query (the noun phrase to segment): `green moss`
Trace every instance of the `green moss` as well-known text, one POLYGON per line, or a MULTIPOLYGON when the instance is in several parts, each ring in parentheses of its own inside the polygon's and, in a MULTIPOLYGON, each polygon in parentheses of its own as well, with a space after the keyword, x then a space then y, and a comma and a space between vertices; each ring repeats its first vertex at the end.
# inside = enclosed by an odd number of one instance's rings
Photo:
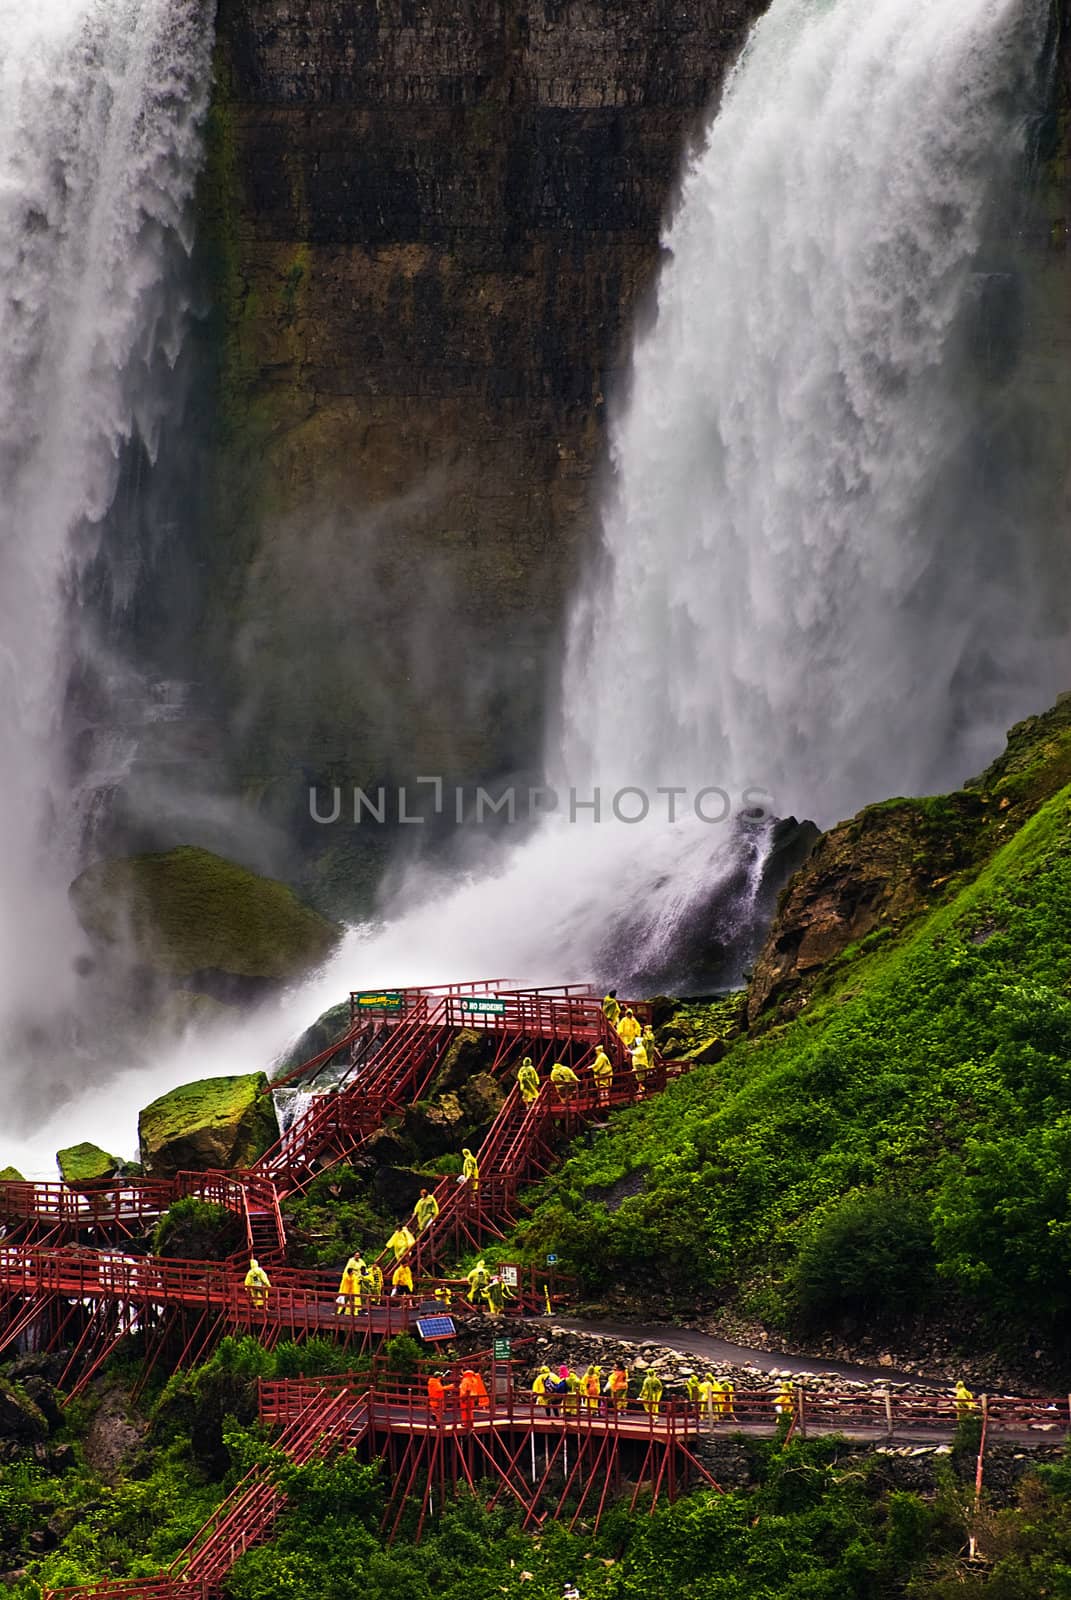
POLYGON ((0 1169, 0 1182, 22 1182, 26 1181, 23 1174, 15 1167, 10 1165, 0 1169))
POLYGON ((326 958, 338 937, 338 929, 300 902, 284 884, 266 879, 205 850, 185 846, 168 852, 99 863, 82 874, 72 887, 72 898, 82 925, 91 936, 110 944, 129 938, 146 963, 173 978, 214 970, 238 976, 282 980, 297 977, 326 958))
POLYGON ((139 1114, 139 1134, 142 1156, 147 1169, 156 1174, 186 1169, 249 1167, 278 1137, 278 1123, 264 1073, 240 1076, 205 1079, 181 1086, 158 1098, 139 1114))
POLYGON ((119 1160, 91 1142, 84 1142, 57 1152, 56 1159, 61 1178, 64 1182, 73 1187, 86 1184, 103 1182, 115 1177, 120 1165, 119 1160))

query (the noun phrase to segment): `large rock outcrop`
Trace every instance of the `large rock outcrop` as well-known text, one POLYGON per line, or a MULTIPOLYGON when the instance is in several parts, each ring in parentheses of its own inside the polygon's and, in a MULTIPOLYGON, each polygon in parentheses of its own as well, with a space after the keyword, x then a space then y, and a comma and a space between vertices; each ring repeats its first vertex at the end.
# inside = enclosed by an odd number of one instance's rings
POLYGON ((547 656, 591 529, 607 407, 627 362, 632 326, 658 261, 659 233, 685 149, 764 0, 713 0, 685 9, 669 0, 538 0, 534 3, 361 0, 222 0, 219 10, 216 88, 199 213, 218 315, 209 333, 223 355, 218 386, 221 491, 207 573, 222 602, 205 636, 222 655, 242 709, 230 750, 263 813, 304 829, 307 852, 332 854, 346 893, 359 893, 383 830, 309 827, 307 781, 372 783, 434 772, 463 783, 520 770, 538 752, 547 656))
POLYGON ((820 837, 811 855, 783 892, 770 932, 756 962, 748 994, 748 1022, 754 1024, 762 1015, 792 1015, 805 1005, 815 985, 835 961, 866 937, 896 933, 950 890, 957 873, 975 868, 1004 844, 1045 802, 1071 781, 1071 694, 1066 694, 1046 714, 1028 718, 1010 730, 1005 751, 982 774, 951 795, 919 799, 897 799, 870 807, 820 837))
POLYGON ((139 1114, 139 1138, 142 1163, 151 1176, 170 1176, 181 1170, 248 1168, 278 1137, 279 1131, 272 1096, 264 1092, 268 1081, 263 1073, 207 1079, 180 1086, 155 1100, 139 1114))
POLYGON ((123 950, 159 978, 226 999, 243 996, 303 975, 324 960, 338 940, 339 929, 297 899, 289 888, 201 848, 184 847, 165 852, 99 862, 81 874, 70 891, 81 924, 99 948, 123 950))

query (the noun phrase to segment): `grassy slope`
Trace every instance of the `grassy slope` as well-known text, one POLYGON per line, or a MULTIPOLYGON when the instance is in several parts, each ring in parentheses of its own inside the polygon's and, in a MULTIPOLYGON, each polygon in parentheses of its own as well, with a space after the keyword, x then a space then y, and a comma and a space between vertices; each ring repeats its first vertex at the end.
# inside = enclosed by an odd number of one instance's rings
POLYGON ((904 937, 858 952, 799 1019, 758 1038, 744 1038, 716 1066, 700 1068, 658 1100, 619 1117, 591 1149, 579 1152, 549 1181, 522 1238, 531 1255, 552 1248, 596 1290, 615 1284, 741 1294, 748 1307, 776 1321, 836 1316, 836 1285, 822 1289, 823 1252, 855 1253, 857 1273, 866 1278, 870 1253, 875 1284, 923 1291, 929 1263, 945 1284, 978 1298, 979 1307, 1060 1343, 1071 1306, 1071 997, 1070 787, 1059 791, 963 886, 904 937), (615 1193, 644 1184, 614 1208, 615 1193))

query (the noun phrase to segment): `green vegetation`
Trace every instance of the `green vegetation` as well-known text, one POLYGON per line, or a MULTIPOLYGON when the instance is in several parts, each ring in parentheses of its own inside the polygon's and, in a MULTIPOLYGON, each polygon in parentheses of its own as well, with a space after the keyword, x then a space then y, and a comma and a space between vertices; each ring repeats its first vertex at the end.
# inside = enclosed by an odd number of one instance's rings
POLYGON ((241 1250, 247 1238, 241 1218, 223 1206, 188 1197, 176 1201, 160 1218, 152 1236, 152 1253, 157 1256, 172 1259, 221 1261, 241 1250))
POLYGON ((1071 789, 1062 789, 1012 836, 973 877, 899 937, 863 942, 844 977, 834 977, 799 1018, 762 1036, 739 1039, 718 1064, 698 1067, 664 1095, 615 1118, 606 1134, 575 1154, 543 1187, 521 1238, 530 1260, 552 1250, 592 1288, 668 1293, 680 1304, 734 1295, 751 1311, 781 1325, 860 1316, 890 1322, 931 1282, 971 1304, 989 1328, 1068 1351, 1071 1321, 1071 920, 1071 854, 1067 849, 1071 789))
MULTIPOLYGON (((1071 1457, 1039 1468, 1019 1484, 1017 1503, 1002 1509, 973 1505, 973 1451, 965 1439, 924 1495, 899 1490, 887 1458, 856 1454, 843 1440, 745 1442, 746 1486, 724 1494, 703 1490, 647 1516, 647 1499, 630 1515, 627 1496, 609 1504, 597 1536, 583 1515, 571 1532, 566 1518, 527 1535, 509 1506, 488 1510, 489 1488, 430 1511, 421 1543, 416 1543, 417 1504, 405 1508, 394 1543, 388 1547, 380 1531, 389 1483, 382 1467, 342 1453, 297 1469, 277 1452, 256 1422, 256 1380, 367 1367, 329 1340, 265 1350, 254 1338, 224 1338, 210 1362, 172 1377, 145 1405, 135 1442, 109 1480, 89 1465, 96 1400, 71 1406, 53 1447, 62 1440, 63 1464, 50 1472, 28 1453, 0 1467, 0 1569, 15 1600, 37 1600, 42 1587, 152 1574, 169 1564, 252 1464, 266 1465, 285 1489, 288 1501, 269 1544, 248 1551, 225 1581, 226 1600, 341 1600, 357 1587, 371 1600, 494 1600, 498 1595, 558 1600, 566 1582, 576 1582, 585 1600, 648 1600, 667 1593, 694 1600, 944 1600, 955 1594, 1009 1600, 1064 1595, 1071 1556, 1071 1457), (965 1549, 969 1531, 977 1537, 981 1561, 971 1567, 965 1549)), ((385 1352, 401 1373, 415 1364, 416 1344, 399 1338, 385 1352)), ((113 1402, 122 1361, 116 1361, 103 1392, 113 1402)))
POLYGON ((115 1177, 121 1165, 119 1160, 91 1142, 83 1142, 58 1151, 56 1156, 57 1166, 62 1180, 73 1188, 81 1185, 105 1182, 115 1177))
POLYGON ((71 894, 80 921, 91 937, 108 945, 129 941, 145 964, 174 979, 216 971, 236 977, 281 981, 299 976, 325 959, 337 940, 339 929, 302 903, 285 884, 261 877, 204 849, 184 847, 165 852, 100 862, 84 872, 72 885, 71 894))
POLYGON ((285 1214, 291 1259, 305 1266, 340 1270, 350 1254, 360 1250, 371 1260, 377 1255, 396 1226, 396 1218, 376 1209, 369 1197, 367 1178, 343 1165, 321 1174, 310 1184, 304 1196, 293 1197, 287 1202, 285 1214))
POLYGON ((248 1168, 278 1137, 278 1123, 264 1073, 200 1080, 180 1086, 157 1099, 139 1113, 139 1139, 143 1165, 154 1175, 167 1175, 184 1170, 248 1168))

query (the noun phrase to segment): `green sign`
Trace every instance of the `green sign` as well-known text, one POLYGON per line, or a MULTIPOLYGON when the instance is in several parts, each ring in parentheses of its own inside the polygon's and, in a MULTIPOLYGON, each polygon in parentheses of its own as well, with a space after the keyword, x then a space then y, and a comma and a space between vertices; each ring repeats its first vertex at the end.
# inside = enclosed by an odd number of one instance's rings
POLYGON ((358 1008, 386 1010, 401 1010, 403 999, 401 992, 388 992, 381 991, 358 994, 355 998, 358 1008))
POLYGON ((511 1340, 507 1338, 499 1338, 494 1340, 493 1345, 493 1356, 496 1361, 507 1361, 511 1359, 511 1340))
POLYGON ((506 1001, 496 998, 467 998, 463 997, 460 1001, 461 1008, 471 1012, 484 1014, 501 1015, 506 1013, 506 1001))

